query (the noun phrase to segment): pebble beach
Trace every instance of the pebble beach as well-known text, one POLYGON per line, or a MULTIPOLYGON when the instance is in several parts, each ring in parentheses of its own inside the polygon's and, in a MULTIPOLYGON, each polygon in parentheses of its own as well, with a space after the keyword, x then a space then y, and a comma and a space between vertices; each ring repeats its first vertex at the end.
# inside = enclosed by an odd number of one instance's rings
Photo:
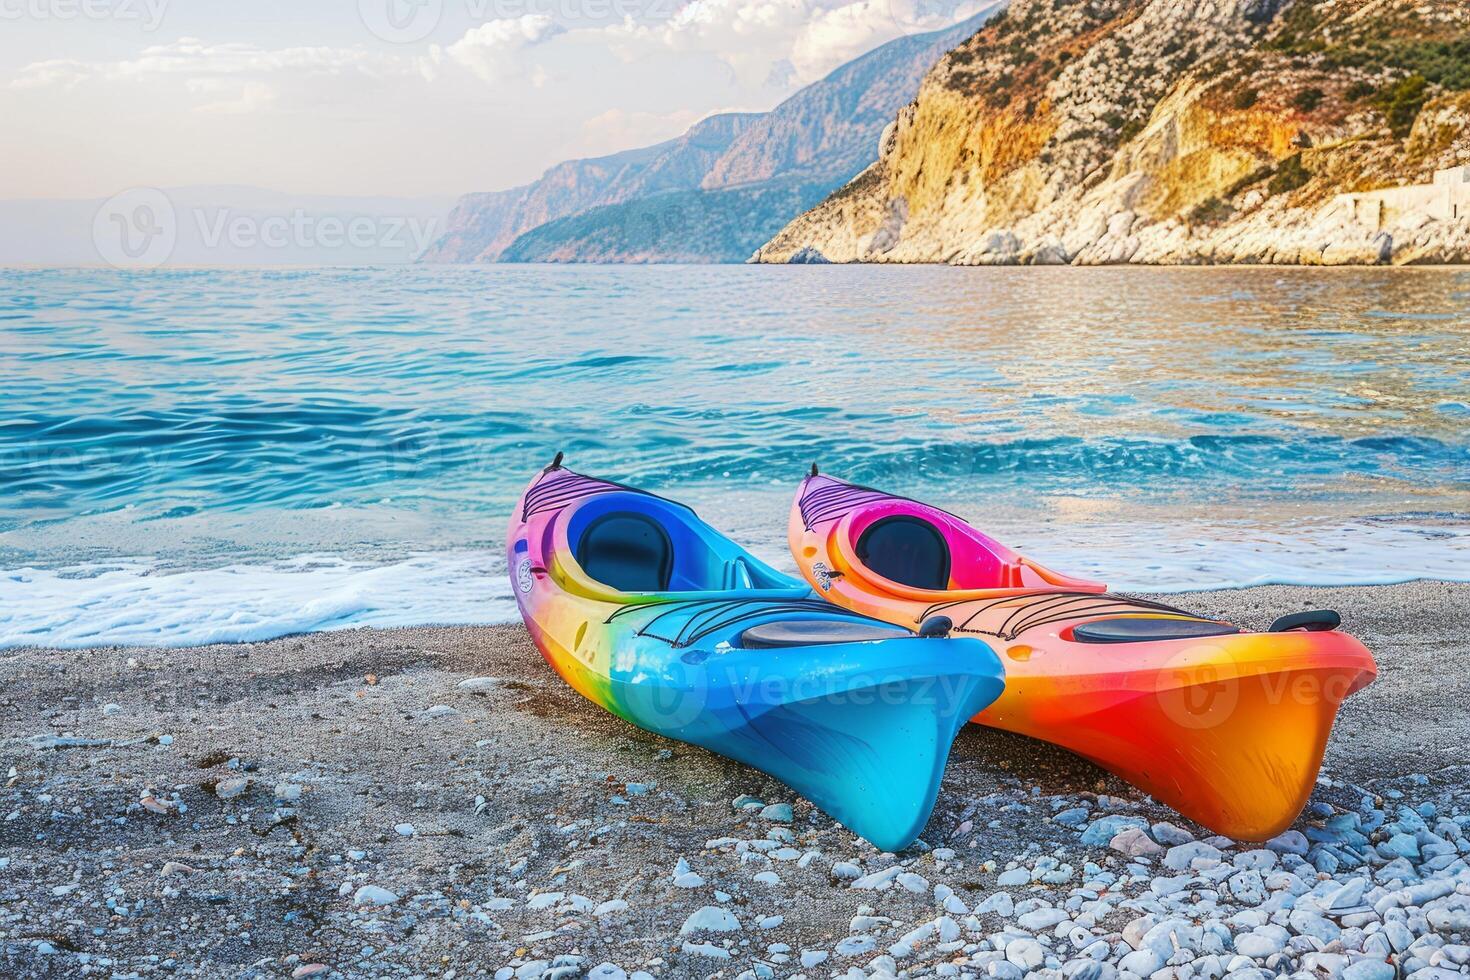
POLYGON ((197 977, 795 978, 964 977, 1004 980, 1253 980, 1273 976, 1435 980, 1470 974, 1470 674, 1461 667, 1470 644, 1470 586, 1425 582, 1362 588, 1261 588, 1170 597, 1171 601, 1259 628, 1283 612, 1331 606, 1378 656, 1379 680, 1344 705, 1313 800, 1293 829, 1263 844, 1216 838, 1081 759, 1038 742, 969 725, 956 742, 938 805, 921 841, 899 854, 880 853, 773 780, 731 761, 636 730, 575 695, 542 662, 521 627, 368 629, 312 634, 260 643, 183 648, 14 649, 0 653, 0 715, 6 777, 0 808, 0 976, 197 977))

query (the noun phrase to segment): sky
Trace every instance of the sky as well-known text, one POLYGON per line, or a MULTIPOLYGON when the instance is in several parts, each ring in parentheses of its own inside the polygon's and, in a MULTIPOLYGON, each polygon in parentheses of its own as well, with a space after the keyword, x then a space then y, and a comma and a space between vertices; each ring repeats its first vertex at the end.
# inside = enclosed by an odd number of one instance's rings
POLYGON ((0 199, 98 199, 127 188, 246 185, 314 195, 436 197, 524 184, 560 160, 611 152, 671 138, 711 112, 769 109, 796 90, 893 36, 948 26, 981 6, 967 0, 0 0, 0 199))

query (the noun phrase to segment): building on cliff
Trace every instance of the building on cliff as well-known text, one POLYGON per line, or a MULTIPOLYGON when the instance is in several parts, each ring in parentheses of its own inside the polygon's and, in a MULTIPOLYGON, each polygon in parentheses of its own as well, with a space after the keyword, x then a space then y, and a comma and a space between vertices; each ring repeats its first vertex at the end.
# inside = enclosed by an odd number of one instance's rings
POLYGON ((1370 228, 1381 229, 1394 224, 1402 224, 1406 218, 1420 217, 1431 220, 1452 221, 1470 217, 1470 165, 1462 165, 1437 171, 1431 184, 1414 185, 1338 195, 1329 206, 1330 211, 1370 228))

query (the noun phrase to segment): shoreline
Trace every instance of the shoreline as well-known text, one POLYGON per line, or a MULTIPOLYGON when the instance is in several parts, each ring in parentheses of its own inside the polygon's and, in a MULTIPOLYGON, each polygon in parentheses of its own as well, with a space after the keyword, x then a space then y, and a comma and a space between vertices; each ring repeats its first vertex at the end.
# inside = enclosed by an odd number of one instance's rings
MULTIPOLYGON (((662 978, 739 973, 762 962, 775 976, 815 978, 876 962, 915 929, 946 914, 964 942, 915 938, 897 966, 919 972, 964 959, 963 975, 986 976, 994 935, 1027 933, 1061 963, 1081 954, 1024 913, 1059 906, 1088 877, 1120 875, 1106 913, 1079 922, 1093 938, 1127 943, 1133 919, 1170 912, 1210 917, 1209 902, 1244 907, 1208 874, 1170 893, 1178 874, 1155 856, 1130 885, 1130 860, 1086 832, 1105 817, 1159 824, 1238 861, 1259 851, 1214 838, 1067 751, 971 725, 958 738, 925 842, 896 857, 881 855, 774 781, 736 763, 637 730, 576 695, 546 666, 519 625, 485 627, 357 629, 214 647, 0 650, 0 716, 14 773, 5 788, 0 848, 0 972, 23 976, 128 973, 215 976, 285 977, 319 962, 335 976, 496 975, 581 956, 574 977, 605 961, 662 978), (835 872, 877 873, 900 862, 925 885, 858 890, 835 872), (679 932, 687 918, 706 905, 730 911, 742 925, 732 933, 679 932), (731 805, 742 794, 794 807, 792 822, 771 822, 731 805), (364 888, 384 888, 398 899, 382 907, 359 903, 364 888), (684 888, 673 881, 682 860, 701 883, 684 888), (800 950, 828 953, 820 964, 802 968, 800 950), (1026 886, 1001 884, 1020 868, 1030 869, 1026 886), (1037 879, 1065 865, 1066 882, 1037 879)), ((1450 670, 1470 642, 1470 585, 1421 582, 1404 585, 1314 589, 1272 587, 1189 594, 1184 605, 1256 628, 1289 611, 1334 606, 1379 659, 1379 680, 1344 704, 1312 806, 1296 826, 1321 841, 1328 814, 1355 814, 1367 798, 1395 813, 1394 795, 1448 817, 1470 806, 1463 747, 1470 738, 1470 672, 1450 670)), ((1253 964, 1263 969, 1334 953, 1288 947, 1253 964)), ((1459 927, 1430 929, 1449 946, 1459 927)))
MULTIPOLYGON (((185 648, 214 643, 242 643, 363 628, 485 627, 519 622, 500 547, 476 541, 476 546, 354 554, 316 548, 304 552, 234 556, 189 553, 173 558, 124 558, 0 563, 0 651, 29 647, 42 635, 55 647, 73 649, 114 646, 185 648)), ((1011 515, 990 514, 987 532, 1018 545, 1038 562, 1111 585, 1118 593, 1178 596, 1259 588, 1366 588, 1470 580, 1470 527, 1459 513, 1437 512, 1283 523, 1267 519, 1244 529, 1227 514, 1210 521, 1195 517, 1177 526, 1093 510, 1084 522, 1045 514, 1025 522, 1011 515), (1341 548, 1350 540, 1355 562, 1344 568, 1341 548)), ((794 572, 786 542, 773 534, 790 504, 783 491, 761 497, 746 494, 724 511, 703 505, 700 510, 782 571, 794 572)), ((703 486, 693 495, 701 506, 719 495, 703 486)))

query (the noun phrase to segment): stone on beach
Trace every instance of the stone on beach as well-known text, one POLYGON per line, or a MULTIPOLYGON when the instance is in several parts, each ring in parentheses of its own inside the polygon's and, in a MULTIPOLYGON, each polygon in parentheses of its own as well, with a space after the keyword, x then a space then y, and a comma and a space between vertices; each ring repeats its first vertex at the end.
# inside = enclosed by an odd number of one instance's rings
POLYGON ((850 888, 860 890, 885 890, 889 888, 897 877, 904 872, 901 865, 894 865, 887 868, 864 875, 851 882, 850 888))
POLYGON ((388 889, 375 885, 364 885, 354 893, 353 904, 361 906, 384 906, 397 903, 400 899, 398 895, 388 889))
POLYGON ((928 892, 930 886, 928 880, 919 874, 911 872, 904 872, 895 877, 896 882, 909 892, 917 894, 923 894, 928 892))
POLYGON ((1267 892, 1264 881, 1259 871, 1248 869, 1236 873, 1228 879, 1228 886, 1231 894, 1234 898, 1248 906, 1255 906, 1265 901, 1267 892))
POLYGON ((1043 947, 1033 938, 1021 938, 1009 942, 1005 947, 1005 955, 1007 960, 1019 968, 1029 971, 1039 968, 1045 960, 1045 953, 1043 947))
POLYGON ((497 677, 473 677, 458 682, 456 686, 458 689, 474 693, 484 693, 499 688, 506 682, 502 679, 497 677))
POLYGON ((702 887, 705 883, 705 879, 696 872, 692 871, 686 859, 682 857, 677 860, 673 875, 673 881, 676 887, 689 889, 702 887))
POLYGON ((245 793, 251 782, 249 777, 229 777, 216 782, 214 789, 215 795, 222 800, 229 800, 237 798, 245 793))
POLYGON ((680 948, 684 953, 716 959, 729 959, 731 954, 728 950, 707 942, 702 943, 684 942, 680 948))
POLYGON ((999 875, 997 882, 998 887, 1004 888, 1013 887, 1029 884, 1031 880, 1031 874, 1024 868, 1014 868, 1006 871, 999 875))
POLYGON ((1150 837, 1141 827, 1127 827, 1111 839, 1109 846, 1113 849, 1129 857, 1149 857, 1162 853, 1164 849, 1150 837))
POLYGON ((1178 871, 1189 870, 1200 863, 1217 862, 1222 858, 1222 852, 1217 848, 1201 841, 1193 841, 1170 847, 1162 860, 1165 867, 1178 871))
POLYGON ((793 819, 792 807, 785 803, 769 804, 760 810, 760 817, 768 821, 783 823, 791 823, 793 819))
POLYGON ((1266 848, 1275 852, 1305 856, 1310 849, 1310 845, 1306 837, 1298 830, 1288 830, 1266 842, 1266 848))
POLYGON ((1017 924, 1022 928, 1032 932, 1039 932, 1053 927, 1060 923, 1070 919, 1068 913, 1062 909, 1050 908, 1040 908, 1023 914, 1017 917, 1017 924))
POLYGON ((1095 821, 1082 833, 1081 844, 1102 847, 1108 846, 1113 839, 1124 830, 1131 827, 1146 831, 1149 822, 1137 817, 1110 814, 1095 821))
POLYGON ((1151 826, 1150 831, 1152 838, 1160 844, 1166 847, 1170 847, 1189 843, 1196 839, 1194 835, 1172 823, 1166 822, 1156 822, 1151 826))
POLYGON ((1282 951, 1285 947, 1286 937, 1279 934, 1285 930, 1260 931, 1238 935, 1235 939, 1235 948, 1240 954, 1256 959, 1264 959, 1282 951))
POLYGON ((737 917, 728 910, 715 906, 704 906, 689 915, 681 927, 680 934, 685 935, 701 931, 724 932, 737 931, 741 929, 741 925, 737 917))

